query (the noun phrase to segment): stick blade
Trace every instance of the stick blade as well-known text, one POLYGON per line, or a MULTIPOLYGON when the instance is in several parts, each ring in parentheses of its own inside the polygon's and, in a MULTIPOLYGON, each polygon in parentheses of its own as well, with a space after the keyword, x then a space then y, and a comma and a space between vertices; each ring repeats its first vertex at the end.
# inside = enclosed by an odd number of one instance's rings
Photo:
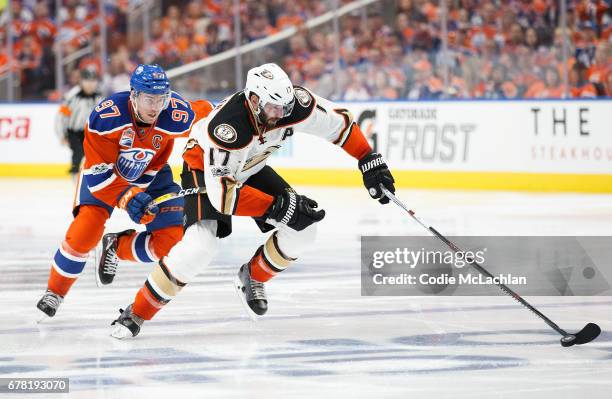
POLYGON ((594 340, 600 335, 601 331, 600 327, 594 323, 588 323, 584 328, 575 334, 570 334, 561 338, 561 345, 565 347, 576 345, 580 345, 588 343, 594 340))

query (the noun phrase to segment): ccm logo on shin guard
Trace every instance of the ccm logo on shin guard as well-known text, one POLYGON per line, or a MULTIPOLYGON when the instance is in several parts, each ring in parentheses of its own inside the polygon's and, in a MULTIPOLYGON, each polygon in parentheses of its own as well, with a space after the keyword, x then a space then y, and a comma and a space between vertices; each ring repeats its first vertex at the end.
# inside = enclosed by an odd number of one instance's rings
POLYGON ((295 213, 297 203, 296 194, 291 192, 288 192, 289 196, 289 205, 286 213, 280 223, 287 225, 292 218, 294 213, 295 213))

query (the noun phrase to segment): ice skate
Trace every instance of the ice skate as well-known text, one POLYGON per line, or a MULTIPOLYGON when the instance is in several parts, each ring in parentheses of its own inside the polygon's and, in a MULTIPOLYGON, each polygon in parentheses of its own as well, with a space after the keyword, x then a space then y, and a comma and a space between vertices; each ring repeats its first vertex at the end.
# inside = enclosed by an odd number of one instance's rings
POLYGON ((132 338, 138 335, 141 327, 144 322, 144 320, 132 313, 132 305, 130 305, 124 310, 120 309, 121 315, 115 320, 110 324, 114 327, 110 335, 115 338, 120 339, 132 338))
POLYGON ((258 281, 251 278, 250 271, 250 262, 241 267, 234 281, 237 292, 251 319, 255 320, 266 313, 268 309, 264 283, 258 281))
POLYGON ((50 291, 51 290, 47 290, 43 296, 37 304, 37 308, 41 310, 45 314, 39 320, 39 322, 46 320, 52 317, 56 314, 57 310, 63 301, 63 297, 50 291))
POLYGON ((109 233, 104 235, 99 246, 95 249, 94 263, 96 266, 96 283, 98 287, 111 284, 113 282, 118 264, 117 250, 119 237, 129 234, 131 234, 136 230, 130 229, 117 233, 109 233))

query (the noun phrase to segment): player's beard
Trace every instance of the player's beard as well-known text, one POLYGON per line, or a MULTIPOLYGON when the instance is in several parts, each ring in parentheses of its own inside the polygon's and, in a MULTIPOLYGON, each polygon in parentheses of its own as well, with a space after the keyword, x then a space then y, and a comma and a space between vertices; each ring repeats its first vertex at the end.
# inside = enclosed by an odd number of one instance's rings
POLYGON ((280 119, 281 118, 268 118, 266 114, 265 115, 265 111, 261 110, 259 114, 259 119, 262 124, 265 128, 267 130, 273 129, 276 125, 280 119))

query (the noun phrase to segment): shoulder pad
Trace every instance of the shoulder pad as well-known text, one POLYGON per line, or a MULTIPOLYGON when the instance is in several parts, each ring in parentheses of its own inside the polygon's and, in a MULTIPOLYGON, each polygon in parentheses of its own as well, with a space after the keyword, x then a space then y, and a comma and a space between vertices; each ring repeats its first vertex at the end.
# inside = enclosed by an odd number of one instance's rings
POLYGON ((254 121, 251 120, 251 115, 245 103, 246 101, 244 94, 241 92, 236 94, 220 105, 219 108, 208 124, 208 135, 213 142, 220 147, 230 150, 236 150, 246 147, 257 133, 253 125, 254 121))
POLYGON ((169 105, 160 115, 155 128, 165 133, 172 135, 178 135, 186 133, 191 127, 195 118, 195 113, 191 108, 188 101, 184 99, 176 92, 172 92, 169 105))
POLYGON ((128 108, 129 92, 120 92, 112 95, 102 100, 94 109, 91 113, 88 120, 88 131, 104 135, 109 134, 132 123, 128 108))
POLYGON ((316 106, 316 100, 310 91, 300 86, 294 86, 294 91, 296 99, 294 107, 290 115, 280 120, 277 124, 277 128, 296 124, 301 122, 308 118, 312 113, 316 106))
POLYGON ((189 102, 192 110, 194 111, 195 115, 196 122, 204 118, 210 114, 214 107, 212 103, 206 100, 197 100, 189 102))

